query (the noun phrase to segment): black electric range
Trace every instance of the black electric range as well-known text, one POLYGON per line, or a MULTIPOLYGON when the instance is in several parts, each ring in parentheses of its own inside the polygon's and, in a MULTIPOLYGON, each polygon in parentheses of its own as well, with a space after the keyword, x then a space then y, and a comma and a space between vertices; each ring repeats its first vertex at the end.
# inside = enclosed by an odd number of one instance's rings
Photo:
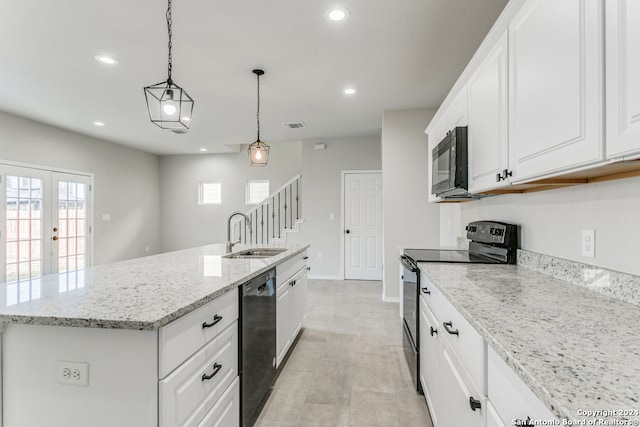
POLYGON ((413 249, 405 249, 400 259, 403 266, 403 305, 402 313, 404 333, 403 337, 405 353, 416 389, 419 393, 423 393, 419 378, 420 367, 419 362, 419 303, 420 273, 417 263, 422 262, 465 263, 500 264, 515 264, 518 242, 518 225, 492 221, 478 221, 469 223, 466 228, 469 245, 469 250, 413 249))

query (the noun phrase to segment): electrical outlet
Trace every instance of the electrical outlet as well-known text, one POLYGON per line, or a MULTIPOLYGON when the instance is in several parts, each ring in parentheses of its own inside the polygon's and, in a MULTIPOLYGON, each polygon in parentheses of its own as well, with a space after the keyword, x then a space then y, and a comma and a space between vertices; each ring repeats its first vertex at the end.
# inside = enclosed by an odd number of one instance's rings
POLYGON ((582 255, 588 257, 595 258, 595 230, 582 230, 582 238, 581 251, 582 255))
POLYGON ((88 386, 89 364, 84 362, 56 361, 58 370, 57 381, 59 384, 63 384, 79 386, 88 386))

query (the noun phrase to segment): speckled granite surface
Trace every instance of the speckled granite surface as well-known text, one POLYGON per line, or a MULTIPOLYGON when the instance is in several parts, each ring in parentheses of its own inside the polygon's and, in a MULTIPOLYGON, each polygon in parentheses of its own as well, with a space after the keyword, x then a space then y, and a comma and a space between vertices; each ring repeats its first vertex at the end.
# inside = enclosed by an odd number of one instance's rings
MULTIPOLYGON (((309 245, 259 245, 288 248, 285 252, 269 258, 247 259, 226 259, 220 257, 226 252, 223 243, 162 254, 93 267, 74 273, 49 275, 35 281, 1 285, 6 288, 0 295, 0 323, 11 323, 123 329, 154 330, 190 312, 243 283, 306 249, 309 245)), ((245 245, 235 245, 234 252, 251 246, 245 245)))
POLYGON ((636 305, 640 305, 640 277, 574 261, 567 260, 524 250, 518 250, 518 264, 525 267, 573 284, 585 287, 602 294, 636 305))
POLYGON ((471 324, 553 413, 559 417, 572 420, 579 419, 578 410, 597 410, 640 409, 640 307, 597 293, 590 289, 574 285, 521 266, 502 265, 420 263, 421 270, 442 292, 471 324))

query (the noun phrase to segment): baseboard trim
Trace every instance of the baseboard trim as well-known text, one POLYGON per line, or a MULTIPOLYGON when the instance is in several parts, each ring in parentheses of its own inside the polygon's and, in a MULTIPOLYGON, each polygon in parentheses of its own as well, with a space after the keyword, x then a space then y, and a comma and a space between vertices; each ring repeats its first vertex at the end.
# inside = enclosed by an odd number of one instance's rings
POLYGON ((308 279, 321 280, 342 280, 344 279, 340 276, 326 275, 318 275, 308 274, 308 279))
POLYGON ((383 293, 382 297, 382 301, 384 302, 397 303, 401 302, 399 297, 386 297, 383 293))

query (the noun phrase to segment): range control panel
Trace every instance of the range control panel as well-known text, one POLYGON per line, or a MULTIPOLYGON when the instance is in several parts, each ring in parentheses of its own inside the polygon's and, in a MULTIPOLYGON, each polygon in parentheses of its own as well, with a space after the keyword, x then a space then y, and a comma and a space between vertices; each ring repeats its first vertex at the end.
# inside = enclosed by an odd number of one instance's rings
POLYGON ((517 225, 490 221, 478 221, 476 222, 472 222, 466 227, 467 233, 467 238, 476 242, 491 244, 508 247, 516 247, 517 243, 517 225))

